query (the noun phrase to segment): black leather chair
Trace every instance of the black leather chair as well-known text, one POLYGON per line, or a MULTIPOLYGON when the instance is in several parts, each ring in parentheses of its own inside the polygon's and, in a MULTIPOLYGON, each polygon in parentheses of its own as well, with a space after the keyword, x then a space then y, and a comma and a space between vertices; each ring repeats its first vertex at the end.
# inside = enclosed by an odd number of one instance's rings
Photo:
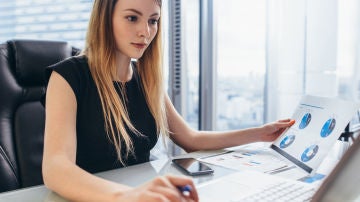
POLYGON ((45 92, 44 69, 48 66, 73 55, 77 54, 79 50, 64 42, 29 40, 12 40, 0 45, 0 192, 37 185, 43 183, 41 171, 41 167, 43 148, 43 142, 45 115, 45 111, 40 101, 45 92))

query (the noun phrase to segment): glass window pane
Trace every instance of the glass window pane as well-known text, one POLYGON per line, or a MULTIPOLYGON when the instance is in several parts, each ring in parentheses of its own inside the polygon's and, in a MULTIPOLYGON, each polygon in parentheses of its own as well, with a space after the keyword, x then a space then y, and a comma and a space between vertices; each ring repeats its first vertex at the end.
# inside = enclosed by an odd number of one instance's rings
POLYGON ((32 39, 68 41, 72 45, 79 48, 84 48, 84 40, 90 12, 92 7, 92 0, 10 0, 2 0, 0 3, 0 16, 2 20, 0 22, 0 42, 1 42, 11 39, 32 39))
POLYGON ((359 29, 360 15, 359 13, 360 9, 360 2, 357 0, 349 0, 347 1, 338 1, 337 5, 338 5, 338 24, 337 55, 337 74, 339 83, 339 87, 338 91, 340 97, 347 99, 351 99, 360 100, 360 81, 359 54, 360 46, 359 39, 360 27, 359 29))
POLYGON ((186 114, 185 119, 193 129, 199 129, 199 66, 199 7, 199 0, 183 0, 182 2, 186 11, 183 12, 184 16, 183 21, 184 19, 184 32, 183 30, 185 40, 184 47, 184 59, 183 68, 185 68, 186 75, 185 90, 186 103, 184 103, 186 107, 186 114))
POLYGON ((264 101, 265 61, 266 17, 266 0, 214 0, 215 17, 217 34, 215 40, 217 43, 216 53, 217 65, 217 118, 216 130, 222 130, 233 129, 257 126, 263 123, 264 101))

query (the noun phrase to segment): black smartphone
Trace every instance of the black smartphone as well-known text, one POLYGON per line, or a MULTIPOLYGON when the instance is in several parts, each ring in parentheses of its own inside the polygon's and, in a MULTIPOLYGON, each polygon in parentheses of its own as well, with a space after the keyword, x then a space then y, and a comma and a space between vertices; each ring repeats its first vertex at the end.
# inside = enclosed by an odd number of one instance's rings
POLYGON ((182 158, 178 159, 173 159, 172 162, 182 171, 189 175, 194 176, 200 175, 209 174, 214 172, 214 170, 210 168, 210 167, 199 161, 194 158, 182 158))

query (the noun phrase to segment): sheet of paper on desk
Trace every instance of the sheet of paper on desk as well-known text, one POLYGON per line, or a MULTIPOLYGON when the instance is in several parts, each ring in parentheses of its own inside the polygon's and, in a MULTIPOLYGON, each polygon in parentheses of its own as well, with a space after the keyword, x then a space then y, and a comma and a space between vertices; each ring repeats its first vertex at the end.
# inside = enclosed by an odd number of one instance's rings
POLYGON ((246 170, 250 169, 262 172, 271 172, 281 169, 279 170, 289 167, 288 163, 280 158, 271 153, 270 148, 264 147, 260 147, 247 146, 239 148, 231 152, 215 156, 206 157, 204 158, 200 158, 199 160, 207 163, 225 167, 228 168, 238 170, 246 170))

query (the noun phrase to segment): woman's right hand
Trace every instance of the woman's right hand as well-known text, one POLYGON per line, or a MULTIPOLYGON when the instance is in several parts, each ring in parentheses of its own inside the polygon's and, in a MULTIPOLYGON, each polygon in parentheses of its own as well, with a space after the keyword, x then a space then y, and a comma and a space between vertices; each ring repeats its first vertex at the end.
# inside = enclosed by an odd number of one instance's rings
POLYGON ((199 201, 197 192, 194 184, 191 178, 183 176, 166 175, 164 176, 160 176, 138 187, 131 189, 119 194, 116 201, 147 202, 197 202, 199 201), (179 189, 179 187, 183 187, 186 186, 191 186, 191 191, 187 194, 182 193, 179 189))

